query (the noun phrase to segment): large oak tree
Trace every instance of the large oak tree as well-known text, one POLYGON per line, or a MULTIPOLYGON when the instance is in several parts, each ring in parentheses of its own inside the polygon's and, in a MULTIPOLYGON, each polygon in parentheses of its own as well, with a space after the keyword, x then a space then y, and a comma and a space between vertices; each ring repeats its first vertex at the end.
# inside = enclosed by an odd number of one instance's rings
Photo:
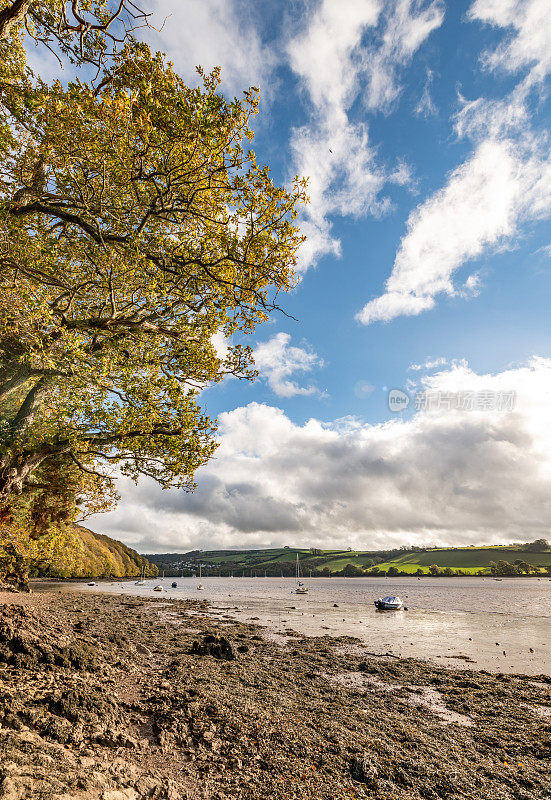
MULTIPOLYGON (((110 465, 135 478, 144 473, 166 486, 192 488, 194 471, 213 454, 215 425, 200 409, 198 392, 229 373, 246 378, 254 375, 249 348, 235 346, 222 358, 213 345, 214 334, 249 333, 277 307, 277 294, 292 287, 300 235, 294 223, 298 203, 304 200, 304 185, 298 181, 289 190, 273 184, 268 167, 259 165, 246 143, 252 139, 250 119, 257 109, 257 90, 245 91, 243 100, 226 100, 219 90, 217 72, 204 77, 200 89, 186 86, 164 57, 121 32, 119 5, 106 2, 70 3, 71 18, 61 2, 0 2, 1 111, 0 158, 0 503, 38 486, 47 474, 69 468, 97 482, 110 465), (24 66, 25 27, 41 42, 84 64, 89 79, 47 85, 24 66)), ((120 7, 136 21, 139 10, 130 4, 120 7)))

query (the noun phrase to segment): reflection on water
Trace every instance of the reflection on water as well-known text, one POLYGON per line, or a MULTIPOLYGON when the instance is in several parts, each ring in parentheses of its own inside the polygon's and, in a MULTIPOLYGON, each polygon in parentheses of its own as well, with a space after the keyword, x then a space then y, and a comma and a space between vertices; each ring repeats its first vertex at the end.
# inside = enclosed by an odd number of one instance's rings
POLYGON ((211 613, 217 616, 228 614, 244 622, 253 621, 282 634, 289 629, 308 635, 354 636, 362 640, 370 652, 426 658, 442 665, 531 674, 551 673, 551 582, 546 579, 507 579, 498 582, 490 578, 436 579, 425 578, 371 579, 309 579, 310 593, 304 596, 293 594, 293 579, 263 578, 203 578, 204 591, 197 591, 197 579, 166 578, 163 583, 167 590, 162 594, 151 591, 160 579, 146 581, 146 586, 137 586, 132 582, 101 582, 95 588, 79 584, 55 584, 56 588, 115 592, 150 597, 207 599, 211 604, 211 613), (372 601, 383 594, 400 594, 408 610, 399 612, 377 612, 372 601), (169 588, 174 579, 178 582, 177 589, 169 588))

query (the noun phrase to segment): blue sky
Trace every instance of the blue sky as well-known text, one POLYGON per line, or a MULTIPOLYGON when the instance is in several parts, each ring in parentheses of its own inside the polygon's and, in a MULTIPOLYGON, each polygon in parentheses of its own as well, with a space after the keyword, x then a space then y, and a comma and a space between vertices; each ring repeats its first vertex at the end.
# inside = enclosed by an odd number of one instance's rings
POLYGON ((547 534, 549 515, 548 412, 551 387, 551 330, 548 319, 551 282, 551 177, 550 139, 551 7, 547 0, 477 0, 473 2, 394 0, 328 0, 285 2, 233 0, 155 1, 159 32, 149 34, 154 45, 167 52, 185 79, 195 82, 194 66, 222 66, 223 92, 232 96, 251 84, 260 86, 262 99, 254 147, 259 160, 269 164, 277 181, 288 182, 295 173, 309 175, 311 202, 299 220, 308 240, 300 256, 301 283, 281 304, 296 320, 277 314, 248 341, 255 349, 260 378, 253 386, 233 380, 201 394, 210 415, 219 417, 221 446, 214 463, 199 471, 196 495, 161 492, 146 481, 137 488, 121 481, 122 501, 118 510, 91 524, 144 550, 169 550, 216 546, 266 546, 285 543, 365 547, 434 542, 452 544, 516 540, 547 534), (444 408, 395 414, 388 409, 388 389, 437 392, 494 391, 515 393, 514 410, 444 408))

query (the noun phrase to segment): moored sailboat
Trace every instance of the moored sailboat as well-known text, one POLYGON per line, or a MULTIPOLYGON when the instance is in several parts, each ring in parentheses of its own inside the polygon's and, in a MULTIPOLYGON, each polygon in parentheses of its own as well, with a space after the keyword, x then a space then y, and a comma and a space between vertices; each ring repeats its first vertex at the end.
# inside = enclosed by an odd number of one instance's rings
POLYGON ((295 590, 295 594, 304 595, 302 594, 307 594, 309 590, 300 579, 301 575, 300 574, 300 566, 299 555, 297 551, 296 570, 296 577, 297 585, 295 590))

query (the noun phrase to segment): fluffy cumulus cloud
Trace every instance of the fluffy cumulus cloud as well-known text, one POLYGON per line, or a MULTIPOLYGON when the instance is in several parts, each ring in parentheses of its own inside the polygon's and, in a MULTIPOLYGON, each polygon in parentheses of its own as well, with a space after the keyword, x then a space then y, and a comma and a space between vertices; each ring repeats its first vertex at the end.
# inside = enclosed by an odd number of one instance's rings
POLYGON ((311 395, 318 391, 314 385, 301 386, 292 378, 298 373, 309 372, 316 367, 323 367, 323 362, 310 346, 299 347, 291 345, 291 338, 289 334, 280 332, 267 341, 259 343, 254 350, 254 359, 256 368, 261 376, 277 396, 286 398, 298 395, 311 395))
POLYGON ((389 171, 378 165, 365 120, 356 120, 351 113, 352 106, 361 96, 370 110, 387 110, 400 93, 399 74, 434 28, 441 24, 442 13, 437 2, 427 4, 406 0, 322 0, 315 8, 305 27, 287 43, 287 52, 290 65, 297 76, 312 112, 309 124, 294 130, 291 141, 294 168, 298 174, 309 176, 310 205, 301 222, 302 228, 308 239, 301 253, 301 268, 306 269, 327 254, 340 255, 340 241, 333 236, 331 220, 332 215, 361 216, 370 213, 380 216, 388 207, 388 201, 379 195, 386 182, 407 183, 410 175, 403 166, 389 171))
POLYGON ((496 410, 496 402, 487 404, 487 410, 451 409, 446 404, 415 412, 411 418, 371 426, 351 417, 329 424, 313 419, 301 425, 293 423, 280 408, 254 403, 220 415, 220 446, 214 459, 198 473, 198 489, 193 495, 161 491, 151 482, 143 481, 138 488, 122 483, 123 501, 117 511, 94 520, 93 527, 121 537, 143 550, 190 549, 194 547, 261 546, 283 544, 381 546, 429 542, 452 544, 516 540, 548 534, 551 505, 551 359, 534 358, 528 364, 512 367, 500 373, 479 375, 462 362, 422 379, 421 388, 446 398, 455 392, 471 392, 477 397, 510 398, 505 410, 496 410))
POLYGON ((475 148, 467 160, 451 172, 445 185, 411 213, 383 294, 367 302, 357 315, 358 321, 367 325, 376 321, 388 321, 403 315, 416 315, 434 307, 438 295, 478 294, 480 281, 476 273, 468 276, 463 284, 456 285, 455 274, 465 265, 499 248, 514 246, 515 237, 521 236, 523 223, 551 216, 551 154, 547 134, 533 129, 528 102, 532 93, 542 91, 542 81, 551 68, 551 5, 539 0, 478 0, 470 7, 469 18, 513 30, 499 47, 484 54, 484 63, 493 68, 500 66, 514 73, 525 66, 530 69, 519 81, 508 96, 498 100, 483 97, 470 101, 461 98, 461 107, 455 119, 455 129, 458 136, 471 138, 475 148))

